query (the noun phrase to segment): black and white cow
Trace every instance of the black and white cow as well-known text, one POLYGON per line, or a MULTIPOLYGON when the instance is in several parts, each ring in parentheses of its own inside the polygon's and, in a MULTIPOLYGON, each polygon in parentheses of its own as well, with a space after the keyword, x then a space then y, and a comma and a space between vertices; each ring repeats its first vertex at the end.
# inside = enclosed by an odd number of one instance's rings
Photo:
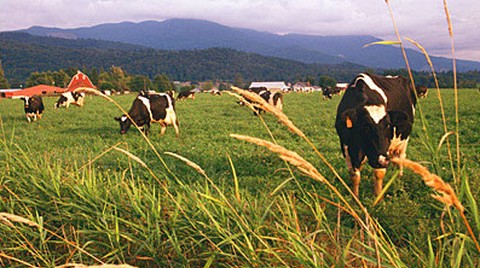
POLYGON ((195 100, 195 92, 191 91, 181 91, 177 97, 177 100, 188 99, 186 98, 190 99, 195 100))
MULTIPOLYGON (((375 75, 362 73, 357 76, 349 85, 338 106, 335 125, 340 141, 342 152, 346 159, 353 185, 353 192, 358 198, 360 179, 360 171, 363 163, 368 159, 368 164, 374 168, 375 178, 374 192, 377 196, 381 193, 383 181, 390 158, 395 157, 405 158, 407 146, 414 119, 416 101, 415 94, 409 80, 400 76, 394 77, 383 77, 375 75)), ((399 171, 402 172, 402 166, 399 171)))
MULTIPOLYGON (((176 115, 175 108, 175 101, 172 94, 162 93, 147 93, 141 92, 135 99, 128 113, 128 114, 137 126, 141 127, 146 135, 148 135, 151 123, 159 123, 161 126, 161 134, 162 136, 165 132, 167 125, 173 125, 177 137, 179 137, 179 122, 176 115)), ((113 118, 120 122, 120 133, 125 134, 133 123, 125 114, 124 116, 113 118)))
POLYGON ((323 98, 324 100, 328 98, 328 99, 332 99, 333 95, 339 94, 341 93, 341 89, 334 87, 336 88, 333 88, 328 86, 324 88, 323 88, 322 92, 323 98))
POLYGON ((427 97, 428 92, 428 88, 425 86, 416 86, 416 89, 417 95, 420 99, 421 98, 427 97))
POLYGON ((68 108, 70 104, 72 104, 81 107, 84 105, 85 95, 85 93, 74 92, 72 91, 73 92, 68 92, 62 93, 59 99, 58 100, 55 104, 55 108, 63 107, 68 108))
POLYGON ((38 119, 41 119, 43 111, 44 111, 44 105, 41 96, 35 95, 34 95, 30 97, 26 96, 19 98, 24 101, 24 108, 26 116, 28 122, 35 121, 38 119))
MULTIPOLYGON (((257 94, 264 99, 268 103, 276 108, 281 111, 283 110, 283 94, 280 92, 275 92, 271 91, 264 87, 260 87, 256 88, 249 88, 248 90, 257 94)), ((262 111, 260 108, 256 107, 255 108, 254 114, 257 115, 262 111)), ((243 101, 237 101, 238 104, 243 106, 247 105, 249 101, 244 100, 248 102, 246 103, 243 101)))
POLYGON ((281 111, 283 110, 283 96, 281 92, 274 92, 266 90, 258 93, 264 100, 276 108, 281 111))

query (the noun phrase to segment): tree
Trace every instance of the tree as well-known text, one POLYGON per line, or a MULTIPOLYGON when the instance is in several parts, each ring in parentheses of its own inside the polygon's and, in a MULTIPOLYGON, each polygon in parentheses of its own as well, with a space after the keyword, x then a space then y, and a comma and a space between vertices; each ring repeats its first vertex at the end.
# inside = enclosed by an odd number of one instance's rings
POLYGON ((201 84, 201 89, 205 91, 211 90, 213 87, 214 86, 212 81, 207 81, 201 84))
POLYGON ((69 82, 70 82, 70 77, 62 68, 62 70, 49 73, 49 74, 51 77, 55 86, 60 87, 66 88, 67 87, 69 82))
POLYGON ((53 85, 54 83, 52 76, 47 73, 43 72, 34 72, 30 74, 26 81, 26 87, 30 87, 42 84, 47 85, 53 85))
POLYGON ((124 92, 127 88, 128 90, 128 83, 130 78, 127 76, 121 67, 113 66, 112 66, 110 71, 112 80, 111 83, 114 84, 116 89, 122 91, 120 92, 124 92))
POLYGON ((307 76, 305 80, 305 82, 309 83, 310 86, 314 86, 315 85, 315 81, 316 79, 312 76, 307 76))
POLYGON ((235 77, 233 83, 233 85, 240 88, 244 88, 245 83, 243 78, 241 74, 237 73, 236 72, 235 77))
POLYGON ((322 74, 319 78, 319 82, 318 85, 323 88, 328 87, 335 87, 337 82, 336 79, 329 76, 323 75, 322 74))
POLYGON ((132 76, 128 84, 128 88, 129 87, 131 91, 139 91, 146 90, 146 91, 155 89, 154 88, 154 86, 150 79, 147 76, 143 75, 134 75, 136 76, 132 76))
POLYGON ((91 82, 95 85, 99 85, 99 71, 94 67, 93 67, 89 70, 85 70, 84 73, 89 77, 91 82))
POLYGON ((153 85, 156 90, 160 92, 164 92, 174 90, 174 86, 172 82, 171 82, 166 74, 161 74, 154 77, 153 85))
POLYGON ((10 88, 10 86, 4 74, 3 66, 2 65, 1 60, 0 62, 0 88, 7 89, 5 88, 10 88))
POLYGON ((100 83, 99 88, 101 90, 115 90, 115 86, 111 83, 107 81, 103 81, 105 82, 100 83))

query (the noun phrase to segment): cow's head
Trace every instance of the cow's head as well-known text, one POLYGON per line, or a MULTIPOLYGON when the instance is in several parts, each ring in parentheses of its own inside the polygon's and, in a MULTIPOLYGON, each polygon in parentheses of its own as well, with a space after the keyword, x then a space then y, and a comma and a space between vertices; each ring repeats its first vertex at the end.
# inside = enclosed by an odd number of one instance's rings
POLYGON ((374 168, 386 168, 389 162, 388 157, 388 150, 390 143, 391 131, 390 116, 384 105, 368 105, 346 110, 342 115, 343 122, 353 138, 358 142, 362 150, 367 156, 370 165, 374 168))
POLYGON ((128 130, 132 124, 131 120, 129 119, 127 115, 123 115, 120 117, 115 117, 114 119, 120 123, 120 132, 121 134, 125 134, 128 130))
POLYGON ((55 108, 58 108, 62 106, 66 106, 67 98, 65 96, 61 95, 60 97, 54 105, 55 108))
POLYGON ((30 98, 28 96, 25 96, 20 98, 24 103, 24 108, 28 109, 30 104, 30 98))

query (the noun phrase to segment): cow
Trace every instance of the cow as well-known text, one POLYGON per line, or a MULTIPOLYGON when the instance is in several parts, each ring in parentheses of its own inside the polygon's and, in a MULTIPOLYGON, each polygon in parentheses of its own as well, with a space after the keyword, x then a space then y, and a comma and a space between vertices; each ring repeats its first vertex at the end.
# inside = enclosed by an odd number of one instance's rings
POLYGON ((43 111, 44 111, 44 105, 41 96, 35 95, 34 95, 30 97, 26 96, 21 97, 20 99, 24 101, 24 108, 26 116, 28 122, 35 121, 38 119, 41 119, 43 111))
MULTIPOLYGON (((416 100, 415 93, 408 79, 400 76, 394 77, 384 77, 366 73, 361 73, 350 83, 337 108, 335 127, 340 140, 341 149, 351 176, 353 187, 353 193, 359 197, 360 171, 364 162, 368 159, 368 163, 374 170, 375 176, 374 193, 377 197, 382 191, 383 178, 391 157, 405 158, 408 143, 414 119, 416 100)), ((400 175, 404 172, 400 166, 400 175)))
POLYGON ((276 108, 281 111, 283 110, 283 96, 281 92, 274 92, 266 90, 267 91, 262 91, 258 93, 264 100, 276 108))
POLYGON ((428 88, 425 86, 416 86, 416 89, 417 95, 420 99, 421 98, 427 97, 428 92, 428 88))
POLYGON ((84 105, 85 93, 81 93, 72 91, 68 92, 62 93, 60 97, 54 106, 55 108, 64 107, 68 109, 69 105, 72 104, 81 107, 84 105))
POLYGON ((162 93, 149 93, 141 92, 134 100, 132 105, 127 115, 123 115, 120 117, 113 118, 120 123, 120 133, 125 134, 132 124, 132 120, 139 127, 143 129, 145 135, 148 135, 151 123, 159 123, 161 126, 161 135, 164 135, 167 125, 173 125, 177 137, 179 137, 179 122, 175 110, 175 101, 172 94, 162 93))
POLYGON ((177 100, 188 99, 186 98, 190 99, 195 100, 195 92, 191 91, 181 91, 177 97, 177 100))
MULTIPOLYGON (((276 108, 281 111, 283 110, 283 94, 280 92, 275 92, 271 91, 264 87, 260 87, 256 88, 250 88, 247 90, 257 94, 261 97, 267 102, 276 108)), ((244 101, 237 101, 238 105, 244 106, 246 105, 250 102, 246 100, 244 101)), ((255 108, 254 114, 257 115, 262 111, 260 108, 256 107, 255 108)))
POLYGON ((260 92, 267 91, 269 91, 268 88, 264 87, 252 87, 247 90, 255 93, 258 94, 260 94, 260 92))
POLYGON ((339 94, 342 91, 338 88, 333 88, 328 86, 324 88, 323 88, 322 92, 323 98, 324 100, 328 98, 328 99, 332 99, 333 95, 339 94))

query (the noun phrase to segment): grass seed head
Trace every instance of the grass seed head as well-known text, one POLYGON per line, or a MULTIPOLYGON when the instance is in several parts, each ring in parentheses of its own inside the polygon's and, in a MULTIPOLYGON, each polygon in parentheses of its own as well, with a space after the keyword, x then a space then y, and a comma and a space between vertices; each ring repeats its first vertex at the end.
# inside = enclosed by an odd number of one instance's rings
POLYGON ((391 161, 399 165, 406 167, 410 169, 421 176, 425 184, 430 187, 434 190, 441 194, 439 195, 432 195, 433 198, 443 203, 448 207, 453 206, 463 213, 464 207, 460 202, 453 189, 450 185, 446 183, 438 176, 429 172, 427 168, 418 163, 407 159, 393 158, 391 161))

